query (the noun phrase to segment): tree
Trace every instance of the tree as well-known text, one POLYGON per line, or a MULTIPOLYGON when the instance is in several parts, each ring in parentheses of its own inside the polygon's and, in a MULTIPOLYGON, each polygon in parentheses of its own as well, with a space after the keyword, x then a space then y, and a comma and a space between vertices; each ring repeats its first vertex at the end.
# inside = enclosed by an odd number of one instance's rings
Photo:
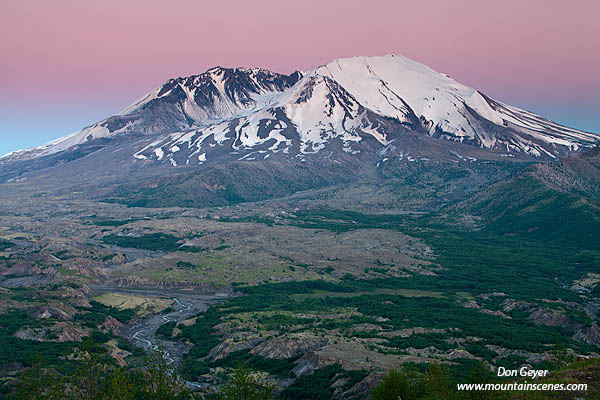
POLYGON ((65 389, 71 399, 84 400, 101 400, 103 395, 102 386, 102 378, 105 374, 106 365, 101 362, 99 354, 93 351, 93 347, 91 335, 82 347, 81 356, 83 362, 77 369, 75 373, 68 381, 65 389))
POLYGON ((149 399, 158 400, 167 400, 190 397, 190 393, 185 388, 178 380, 177 372, 172 366, 166 358, 165 352, 159 349, 155 351, 150 350, 144 357, 143 374, 143 385, 142 390, 149 399))
POLYGON ((430 363, 425 373, 421 373, 409 367, 403 368, 401 371, 395 370, 390 371, 383 379, 380 384, 372 390, 370 400, 417 400, 421 399, 426 400, 446 400, 456 398, 456 393, 453 389, 449 369, 444 366, 440 366, 439 362, 430 363))
POLYGON ((135 385, 131 381, 126 372, 123 368, 117 368, 110 376, 108 382, 105 398, 109 399, 120 400, 133 400, 135 397, 134 393, 135 391, 135 385))
POLYGON ((454 392, 452 389, 452 385, 449 368, 445 366, 441 366, 436 360, 432 363, 430 363, 424 377, 424 385, 427 399, 436 400, 445 400, 453 398, 454 392))
POLYGON ((563 341, 559 339, 558 343, 555 346, 551 353, 552 355, 552 362, 557 368, 561 368, 574 361, 575 358, 568 348, 564 345, 563 341))
MULTIPOLYGON (((466 379, 466 383, 480 384, 484 384, 493 382, 495 377, 488 367, 482 362, 478 362, 473 365, 466 379)), ((486 399, 490 396, 489 392, 483 391, 469 391, 463 392, 460 395, 466 399, 486 399)))
POLYGON ((44 360, 41 354, 37 354, 30 362, 31 366, 21 375, 17 385, 16 398, 20 400, 43 400, 41 399, 57 400, 62 398, 62 389, 60 379, 53 369, 43 369, 44 360))
POLYGON ((380 384, 375 387, 371 393, 370 400, 395 400, 399 399, 404 400, 408 400, 417 399, 417 394, 413 387, 413 385, 404 371, 392 370, 383 378, 380 384))
POLYGON ((31 365, 21 376, 17 385, 16 398, 20 400, 114 400, 181 400, 193 398, 191 393, 178 381, 176 371, 166 359, 164 353, 158 350, 146 355, 142 367, 128 369, 120 367, 115 367, 113 362, 98 352, 92 341, 88 339, 81 348, 75 352, 78 356, 76 361, 78 366, 72 375, 60 375, 53 368, 45 367, 41 358, 34 360, 31 365))
POLYGON ((217 395, 217 398, 221 400, 267 400, 274 399, 275 387, 271 382, 267 381, 266 376, 257 371, 246 368, 241 363, 237 367, 229 377, 228 380, 217 395))

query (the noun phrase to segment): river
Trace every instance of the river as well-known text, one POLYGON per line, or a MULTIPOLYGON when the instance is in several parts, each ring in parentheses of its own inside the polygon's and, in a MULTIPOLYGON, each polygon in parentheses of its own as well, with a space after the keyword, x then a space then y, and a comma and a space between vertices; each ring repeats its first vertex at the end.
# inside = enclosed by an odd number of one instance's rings
MULTIPOLYGON (((204 292, 193 289, 170 289, 148 288, 130 288, 97 286, 92 288, 98 292, 108 292, 135 295, 146 297, 154 297, 171 298, 175 301, 171 307, 173 311, 165 313, 152 314, 136 320, 124 328, 123 334, 139 347, 155 350, 161 349, 168 362, 179 366, 183 356, 191 346, 179 341, 165 339, 156 335, 158 327, 170 321, 183 321, 207 310, 211 305, 224 300, 229 296, 225 293, 217 293, 209 296, 204 292)), ((184 382, 189 386, 200 386, 194 382, 184 382)))

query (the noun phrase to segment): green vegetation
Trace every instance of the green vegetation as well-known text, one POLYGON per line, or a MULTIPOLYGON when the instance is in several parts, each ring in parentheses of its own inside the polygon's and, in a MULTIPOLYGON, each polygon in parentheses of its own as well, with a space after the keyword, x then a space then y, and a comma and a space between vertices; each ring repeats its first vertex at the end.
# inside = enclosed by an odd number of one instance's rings
MULTIPOLYGON (((221 334, 236 327, 241 335, 225 335, 229 346, 247 340, 289 339, 293 335, 317 342, 323 338, 330 340, 321 353, 335 356, 354 347, 361 358, 353 366, 361 368, 363 364, 389 367, 390 359, 417 360, 421 364, 390 373, 373 393, 372 398, 439 399, 463 398, 454 394, 453 383, 489 380, 481 362, 512 368, 552 353, 555 364, 567 369, 574 352, 586 354, 599 349, 574 339, 574 325, 589 327, 593 320, 582 310, 591 295, 598 296, 600 284, 586 283, 591 292, 571 290, 574 281, 600 271, 600 232, 597 211, 574 195, 558 193, 525 178, 518 185, 529 188, 529 193, 509 191, 490 197, 478 197, 476 202, 485 223, 476 232, 464 226, 455 214, 381 215, 326 209, 314 209, 272 217, 221 218, 220 223, 259 223, 281 227, 287 225, 339 233, 370 229, 398 231, 417 239, 431 249, 418 258, 424 261, 422 270, 384 257, 356 269, 368 271, 376 279, 360 279, 350 275, 343 276, 326 262, 309 266, 282 255, 284 276, 280 283, 245 286, 254 272, 240 269, 235 290, 244 294, 213 306, 190 326, 169 322, 156 331, 162 337, 185 341, 194 345, 184 358, 182 374, 191 381, 206 373, 218 378, 242 364, 218 394, 229 399, 234 387, 268 387, 258 372, 282 379, 294 379, 280 395, 285 399, 329 399, 335 390, 348 390, 365 376, 366 371, 346 371, 337 363, 298 378, 291 373, 300 356, 284 359, 268 359, 245 350, 235 351, 216 361, 206 356, 225 339, 221 334), (567 321, 563 327, 543 325, 533 311, 561 314, 567 321), (303 267, 313 280, 296 282, 283 281, 303 267), (467 352, 463 358, 449 358, 451 350, 467 352), (387 273, 391 266, 400 270, 402 278, 387 273), (423 364, 437 358, 442 364, 423 364)), ((169 277, 203 275, 219 268, 220 263, 231 262, 230 254, 213 254, 228 248, 225 244, 207 249, 184 246, 182 238, 166 233, 155 233, 134 237, 112 234, 102 240, 108 244, 155 251, 206 252, 186 261, 171 257, 167 264, 169 277)), ((0 352, 3 359, 24 361, 41 348, 57 365, 79 345, 26 341, 14 337, 17 328, 44 327, 43 322, 12 312, 0 317, 0 338, 5 349, 17 349, 17 357, 0 352)), ((133 317, 134 310, 122 310, 92 302, 90 307, 78 309, 73 321, 93 330, 92 345, 100 345, 115 337, 95 331, 110 315, 123 323, 133 317)), ((457 181, 471 178, 473 172, 449 169, 444 179, 457 181)), ((131 371, 116 372, 110 379, 135 385, 131 371)), ((33 300, 27 290, 15 289, 6 297, 33 300)), ((122 226, 128 221, 101 221, 99 226, 122 226)), ((70 254, 65 250, 53 254, 65 261, 70 254)), ((60 370, 61 380, 70 374, 60 370)), ((272 282, 282 277, 274 273, 272 282)), ((46 301, 38 296, 36 302, 46 301)))
POLYGON ((205 207, 263 200, 285 196, 303 190, 327 186, 351 180, 347 168, 340 164, 329 162, 311 164, 299 162, 282 164, 266 161, 261 163, 238 162, 212 166, 193 172, 165 175, 136 183, 128 183, 117 188, 106 202, 117 202, 132 207, 169 207, 173 206, 190 207, 205 207))
POLYGON ((62 373, 48 364, 40 357, 31 362, 31 366, 20 376, 16 384, 2 387, 6 399, 40 400, 44 399, 57 400, 63 399, 84 400, 132 400, 136 399, 145 400, 157 399, 164 400, 177 400, 192 399, 191 395, 177 379, 177 375, 159 351, 145 356, 139 368, 116 367, 103 353, 89 341, 82 348, 77 361, 72 361, 73 366, 72 370, 62 373))
POLYGON ((536 384, 559 383, 586 383, 588 387, 586 392, 512 391, 457 391, 457 383, 474 384, 524 382, 532 382, 526 378, 499 378, 494 374, 483 364, 479 362, 472 364, 465 375, 458 377, 452 375, 450 368, 440 365, 436 362, 430 364, 424 371, 412 366, 407 366, 399 370, 389 371, 382 380, 371 392, 369 398, 373 400, 401 399, 414 400, 446 400, 461 399, 484 400, 537 400, 551 398, 566 398, 570 399, 585 398, 597 398, 600 387, 599 371, 600 359, 596 358, 587 360, 573 362, 559 367, 555 365, 549 367, 549 375, 535 380, 536 384))
POLYGON ((215 397, 219 400, 269 400, 275 398, 275 391, 276 387, 273 383, 268 381, 257 372, 245 367, 241 363, 229 376, 226 383, 220 388, 215 397))
POLYGON ((110 234, 106 236, 102 239, 104 243, 127 248, 134 248, 155 251, 160 251, 169 252, 174 251, 197 252, 205 251, 204 249, 191 246, 183 246, 179 243, 181 239, 169 234, 161 233, 154 233, 136 237, 110 234))
POLYGON ((7 240, 1 239, 0 240, 0 251, 7 249, 14 246, 16 244, 12 242, 7 240))
MULTIPOLYGON (((195 325, 180 328, 184 331, 178 337, 196 344, 186 356, 183 373, 192 380, 216 367, 231 367, 238 362, 245 362, 248 366, 282 377, 288 376, 294 366, 293 359, 285 360, 264 359, 244 351, 233 353, 225 359, 214 362, 199 360, 220 342, 213 329, 223 319, 227 320, 243 313, 268 313, 254 318, 260 325, 260 330, 285 332, 296 325, 300 330, 323 329, 330 331, 338 328, 350 336, 379 337, 379 333, 418 326, 425 328, 448 329, 447 333, 429 333, 387 337, 383 344, 391 353, 400 352, 409 347, 423 349, 432 346, 441 351, 458 347, 449 340, 454 338, 477 337, 483 338, 485 342, 466 342, 463 349, 496 365, 515 367, 526 361, 521 358, 509 358, 497 359, 497 354, 485 347, 483 343, 511 349, 544 352, 563 339, 569 347, 582 352, 588 351, 589 347, 572 339, 570 334, 558 328, 535 325, 516 312, 511 320, 483 313, 473 309, 466 309, 454 301, 448 292, 448 298, 430 297, 406 297, 390 294, 375 293, 371 295, 364 294, 370 287, 397 285, 407 280, 393 280, 365 281, 349 279, 339 283, 312 281, 282 283, 243 288, 246 294, 210 308, 206 314, 197 318, 195 325), (321 319, 295 317, 286 313, 332 313, 340 309, 354 309, 359 313, 353 316, 341 315, 339 319, 321 319), (385 328, 382 332, 356 333, 353 328, 356 324, 373 323, 380 316, 386 316, 385 328), (358 291, 360 295, 349 297, 325 296, 327 289, 334 293, 358 291), (317 290, 320 294, 316 297, 306 296, 299 302, 297 295, 310 293, 317 290)), ((310 393, 304 397, 299 397, 302 390, 317 387, 301 381, 291 387, 290 398, 312 398, 310 393)), ((315 375, 317 382, 328 381, 330 376, 315 375)), ((459 365, 457 371, 466 369, 459 365)))
POLYGON ((545 243, 553 243, 564 246, 571 246, 578 249, 589 249, 600 250, 600 215, 597 208, 580 196, 552 189, 541 182, 534 174, 525 172, 505 182, 500 183, 490 188, 489 192, 485 192, 475 199, 469 206, 469 210, 477 215, 485 217, 489 222, 483 231, 499 235, 514 235, 545 243))
POLYGON ((309 375, 304 375, 294 381, 294 383, 285 389, 281 395, 282 399, 297 400, 326 400, 331 399, 334 391, 332 384, 339 379, 349 378, 347 382, 342 386, 342 390, 350 389, 356 383, 366 376, 365 371, 346 371, 338 364, 333 364, 317 370, 309 375))
MULTIPOLYGON (((564 301, 581 302, 579 295, 564 285, 591 272, 600 272, 600 252, 592 249, 584 250, 540 240, 525 240, 518 236, 504 236, 489 230, 473 232, 440 223, 440 216, 432 215, 417 217, 378 215, 324 209, 298 213, 284 222, 301 227, 339 232, 361 229, 385 229, 398 230, 424 241, 433 248, 436 275, 414 275, 409 278, 384 277, 366 280, 347 275, 337 281, 312 281, 268 283, 257 286, 235 286, 245 294, 213 306, 191 326, 184 328, 178 338, 195 344, 183 364, 186 376, 193 378, 219 366, 230 368, 237 362, 244 362, 253 368, 283 377, 293 368, 291 361, 262 359, 245 351, 237 352, 218 362, 200 361, 220 340, 213 328, 219 323, 252 320, 256 325, 253 332, 277 336, 287 332, 312 331, 331 338, 336 330, 345 338, 369 338, 381 340, 373 350, 380 354, 404 354, 407 348, 423 350, 433 347, 439 353, 459 348, 494 365, 514 368, 528 361, 524 357, 513 355, 510 351, 548 352, 557 342, 582 354, 596 349, 573 339, 573 332, 561 328, 535 324, 529 318, 529 314, 521 309, 503 310, 502 302, 507 299, 525 301, 541 309, 563 309, 567 317, 585 324, 590 323, 580 311, 567 305, 564 301), (408 336, 390 335, 385 333, 415 327, 444 330, 440 333, 414 333, 408 336), (378 324, 381 330, 355 330, 359 324, 378 324), (489 312, 463 306, 464 301, 475 301, 489 312), (488 346, 498 346, 509 353, 501 357, 488 346), (539 299, 562 301, 554 305, 539 299), (509 318, 492 314, 502 310, 509 318)), ((439 366, 434 371, 419 370, 422 377, 417 383, 414 376, 405 376, 399 386, 417 393, 417 398, 445 398, 449 380, 467 379, 469 371, 477 368, 477 363, 468 359, 454 359, 457 365, 447 369, 439 366)), ((290 398, 318 398, 317 392, 329 397, 333 376, 341 371, 331 368, 318 371, 310 378, 299 378, 283 393, 290 398)))
MULTIPOLYGON (((600 272, 600 250, 587 250, 558 243, 506 235, 487 230, 475 232, 458 229, 449 223, 442 224, 438 215, 427 215, 415 218, 402 215, 379 215, 337 210, 322 209, 296 213, 296 218, 289 218, 287 222, 296 226, 340 232, 362 229, 386 229, 397 230, 423 240, 432 247, 436 256, 434 262, 444 268, 442 280, 439 276, 413 276, 405 282, 404 287, 422 290, 465 292, 476 294, 499 291, 525 299, 569 299, 577 302, 578 295, 567 289, 560 283, 577 279, 589 272, 600 272)), ((587 236, 582 236, 580 241, 585 242, 587 236)))
POLYGON ((75 315, 75 320, 79 322, 84 326, 91 327, 95 327, 102 324, 106 319, 107 316, 111 316, 120 322, 125 323, 135 316, 135 310, 131 309, 126 309, 120 310, 116 307, 108 306, 96 301, 91 300, 90 303, 90 307, 77 307, 81 311, 75 315))
POLYGON ((309 298, 318 298, 341 297, 353 297, 366 295, 383 294, 410 297, 428 297, 445 298, 444 294, 440 292, 422 290, 408 289, 375 288, 369 291, 351 291, 339 292, 323 290, 315 290, 311 293, 293 294, 292 298, 298 301, 302 301, 309 298))
MULTIPOLYGON (((33 233, 29 212, 3 214, 12 219, 4 228, 7 235, 25 234, 27 239, 0 239, 0 250, 14 250, 1 257, 12 273, 51 276, 53 280, 76 280, 79 286, 49 285, 26 279, 7 283, 0 291, 0 397, 25 398, 138 399, 187 397, 176 376, 159 353, 142 362, 140 350, 102 325, 112 317, 123 323, 165 309, 171 302, 164 299, 150 300, 106 293, 95 297, 88 307, 74 307, 88 294, 87 285, 102 278, 101 262, 130 261, 110 277, 112 282, 159 282, 226 286, 234 276, 237 296, 214 304, 204 313, 182 323, 171 321, 157 329, 159 337, 186 342, 181 374, 187 379, 225 383, 207 398, 274 398, 272 379, 283 383, 279 399, 309 399, 350 398, 352 389, 366 388, 378 373, 397 365, 370 394, 372 399, 530 398, 525 394, 456 394, 455 383, 495 381, 487 366, 516 367, 526 363, 550 368, 564 381, 597 379, 599 362, 573 364, 574 354, 596 353, 599 349, 574 337, 593 342, 593 312, 594 297, 600 297, 600 219, 597 186, 591 180, 548 186, 532 166, 496 183, 488 183, 522 166, 518 163, 478 161, 454 164, 407 163, 395 157, 378 166, 376 185, 365 169, 354 187, 329 185, 354 180, 345 165, 310 163, 286 164, 284 172, 278 163, 234 163, 193 172, 185 170, 120 186, 110 195, 131 206, 212 206, 273 198, 308 188, 331 186, 296 197, 277 210, 277 203, 193 212, 178 210, 137 210, 134 217, 121 208, 103 208, 104 217, 81 217, 82 231, 70 220, 82 208, 74 201, 49 213, 58 217, 33 233), (321 208, 319 204, 345 204, 350 190, 353 198, 370 197, 359 206, 420 211, 401 215, 376 214, 321 208), (111 249, 95 249, 98 238, 106 244, 144 250, 116 256, 111 249), (266 224, 264 236, 242 243, 238 237, 263 233, 255 224, 266 224), (65 337, 79 338, 89 332, 88 342, 57 342, 65 337), (304 371, 336 361, 340 362, 297 377, 293 371, 304 371), (479 185, 486 185, 464 202, 465 194, 479 185), (184 246, 186 239, 195 240, 207 247, 184 246), (152 254, 148 251, 190 252, 198 254, 152 254), (12 288, 8 286, 32 283, 35 287, 12 288), (46 356, 45 362, 33 358, 40 352, 46 356), (124 356, 128 367, 116 367, 124 356), (201 216, 214 214, 214 219, 204 221, 201 216), (438 208, 440 213, 418 213, 438 208), (302 211, 294 207, 313 203, 302 211), (303 242, 303 234, 315 236, 303 242), (63 235, 72 235, 72 245, 63 235)), ((560 163, 545 177, 568 177, 560 163)))
POLYGON ((43 326, 40 320, 30 317, 23 311, 18 310, 12 310, 7 313, 0 315, 0 365, 6 365, 10 363, 20 363, 28 365, 36 354, 41 353, 51 362, 59 362, 60 358, 66 354, 75 344, 71 342, 50 342, 20 339, 13 335, 19 330, 30 327, 34 328, 43 326))
POLYGON ((176 265, 178 267, 176 268, 185 269, 195 269, 199 267, 189 262, 183 261, 178 261, 176 265))
POLYGON ((173 330, 175 327, 177 323, 176 321, 171 321, 162 325, 156 330, 156 334, 165 338, 170 338, 173 334, 173 330))
POLYGON ((435 362, 430 364, 424 373, 420 373, 414 370, 408 368, 405 370, 392 370, 385 376, 380 384, 374 388, 369 399, 378 400, 398 399, 409 400, 425 399, 430 400, 442 400, 461 399, 462 397, 456 393, 451 377, 450 371, 447 366, 440 366, 439 363, 435 362))
POLYGON ((220 316, 215 307, 210 307, 202 317, 198 317, 195 324, 191 326, 182 326, 179 328, 183 331, 179 334, 178 338, 189 341, 195 345, 184 357, 183 372, 184 376, 190 379, 194 379, 198 376, 207 373, 208 369, 205 363, 198 359, 207 356, 211 349, 219 344, 219 339, 213 335, 213 329, 220 321, 220 316))
POLYGON ((284 359, 268 359, 258 355, 254 355, 245 349, 237 352, 230 353, 226 358, 220 359, 210 363, 210 367, 227 367, 231 368, 239 365, 243 365, 258 370, 267 372, 272 375, 275 375, 281 378, 288 378, 292 376, 291 371, 295 366, 295 362, 299 357, 295 357, 284 359))
POLYGON ((117 220, 102 220, 98 221, 98 220, 93 221, 93 224, 97 226, 108 227, 117 227, 125 225, 139 220, 140 219, 129 218, 131 219, 117 220))
POLYGON ((111 260, 118 254, 112 253, 107 255, 103 257, 102 257, 101 261, 104 262, 106 262, 111 260))
POLYGON ((155 251, 175 251, 180 248, 179 239, 171 235, 160 233, 153 233, 138 237, 136 237, 117 235, 108 235, 103 238, 103 242, 109 244, 116 245, 121 247, 143 249, 155 251))

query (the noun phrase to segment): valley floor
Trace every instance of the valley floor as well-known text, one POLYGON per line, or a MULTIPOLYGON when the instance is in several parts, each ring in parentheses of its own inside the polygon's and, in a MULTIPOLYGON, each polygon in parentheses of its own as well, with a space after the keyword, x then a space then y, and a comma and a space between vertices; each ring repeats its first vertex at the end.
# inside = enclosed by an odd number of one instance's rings
MULTIPOLYGON (((63 197, 18 199, 3 194, 0 227, 0 386, 5 394, 13 390, 21 372, 32 366, 32 357, 40 353, 48 364, 64 375, 78 363, 76 355, 89 336, 110 365, 136 369, 140 364, 144 348, 161 347, 191 389, 203 391, 220 386, 240 363, 265 374, 278 388, 278 397, 292 399, 365 398, 390 369, 413 370, 423 375, 434 361, 448 368, 449 382, 464 382, 482 366, 489 371, 526 365, 554 369, 577 358, 596 358, 600 347, 600 329, 597 322, 600 307, 600 249, 583 244, 576 247, 548 240, 501 233, 481 226, 476 218, 458 218, 442 213, 412 212, 383 213, 335 209, 335 203, 310 201, 300 195, 267 202, 206 209, 164 208, 131 208, 121 205, 63 197)), ((590 360, 553 376, 560 380, 573 379, 591 384, 589 390, 577 397, 594 398, 599 394, 594 379, 597 364, 590 360)), ((549 398, 575 398, 552 394, 549 398)), ((533 398, 516 393, 514 398, 533 398)))

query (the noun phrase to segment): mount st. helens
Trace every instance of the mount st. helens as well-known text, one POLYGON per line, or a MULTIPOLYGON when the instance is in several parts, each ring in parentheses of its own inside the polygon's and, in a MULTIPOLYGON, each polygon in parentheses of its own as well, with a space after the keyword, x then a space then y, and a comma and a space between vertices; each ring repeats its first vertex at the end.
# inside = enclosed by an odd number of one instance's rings
MULTIPOLYGON (((137 376, 142 355, 132 344, 160 342, 179 363, 184 379, 212 390, 230 369, 241 363, 266 373, 279 387, 283 399, 366 399, 384 371, 411 365, 416 378, 421 365, 434 362, 450 369, 453 382, 435 387, 451 387, 481 373, 481 368, 562 365, 571 355, 597 357, 600 341, 600 148, 598 135, 566 128, 534 115, 497 102, 426 67, 399 56, 339 60, 311 71, 282 75, 258 69, 211 69, 201 75, 170 80, 115 116, 48 145, 13 153, 0 160, 0 347, 0 394, 16 389, 15 376, 37 352, 50 358, 48 371, 72 371, 78 367, 84 338, 92 336, 102 360, 109 356, 137 376), (207 304, 203 292, 220 301, 201 314, 207 304), (179 307, 184 298, 195 305, 179 307)), ((598 394, 597 376, 586 370, 581 380, 589 384, 589 396, 598 394)), ((71 394, 73 386, 67 375, 55 377, 71 394)))
MULTIPOLYGON (((264 160, 271 157, 304 159, 313 154, 340 159, 340 152, 361 158, 373 155, 381 161, 383 152, 392 147, 400 157, 414 158, 426 155, 402 143, 408 134, 419 134, 414 140, 423 141, 424 136, 465 144, 498 156, 531 159, 553 159, 562 157, 599 142, 600 136, 562 126, 534 114, 503 104, 428 67, 398 55, 379 57, 359 57, 337 60, 310 71, 284 75, 260 69, 230 68, 215 67, 199 75, 169 80, 120 113, 73 134, 39 147, 10 153, 0 160, 3 167, 15 162, 46 158, 50 164, 72 160, 118 141, 133 144, 127 156, 143 164, 152 161, 176 166, 209 163, 220 159, 239 160, 264 160)), ((462 146, 460 155, 444 144, 444 156, 459 159, 475 150, 462 146)), ((430 147, 425 140, 423 147, 430 147)))

